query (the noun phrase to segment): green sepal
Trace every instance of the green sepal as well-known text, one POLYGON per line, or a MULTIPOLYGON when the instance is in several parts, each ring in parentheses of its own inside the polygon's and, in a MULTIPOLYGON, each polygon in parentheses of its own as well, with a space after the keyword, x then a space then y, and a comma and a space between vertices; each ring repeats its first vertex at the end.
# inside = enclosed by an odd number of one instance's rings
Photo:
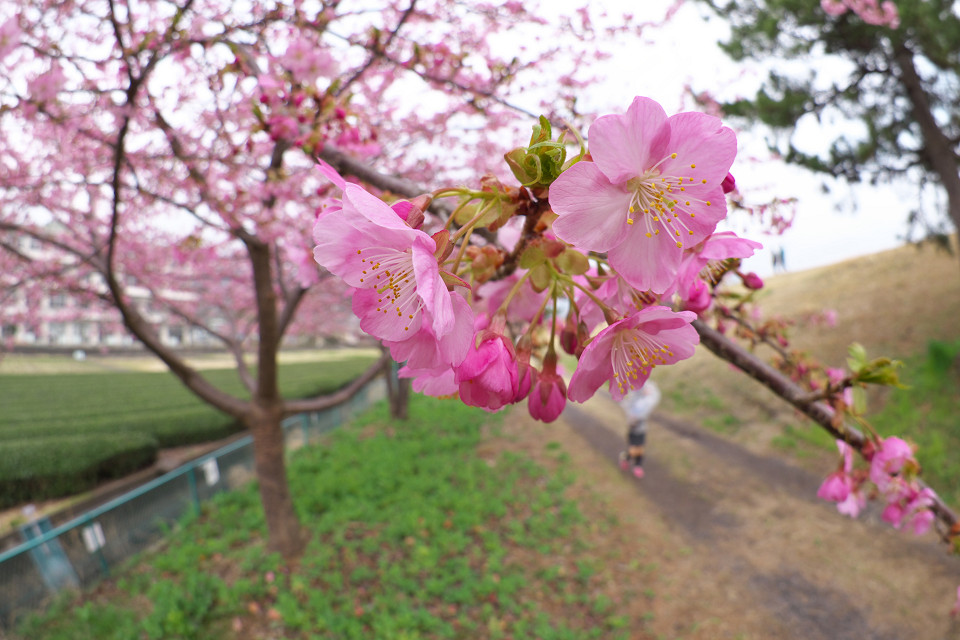
POLYGON ((545 290, 550 286, 552 279, 552 271, 546 263, 544 262, 533 268, 530 272, 530 280, 532 288, 537 292, 541 292, 545 290))
POLYGON ((561 174, 566 157, 566 149, 562 140, 552 141, 552 128, 548 119, 541 115, 537 124, 534 125, 528 148, 516 148, 507 153, 504 157, 513 174, 522 185, 533 188, 547 187, 561 174))
POLYGON ((848 359, 847 357, 848 368, 854 373, 858 373, 866 363, 866 359, 867 357, 865 348, 860 343, 852 343, 848 349, 848 359))
POLYGON ((568 275, 583 275, 589 270, 589 259, 583 254, 568 247, 555 261, 558 270, 568 275))
POLYGON ((861 387, 855 387, 852 389, 853 401, 853 407, 855 415, 862 415, 866 413, 867 407, 867 395, 865 390, 861 387))
POLYGON ((903 387, 899 380, 897 369, 903 364, 901 362, 887 358, 877 358, 863 365, 856 375, 856 380, 863 383, 884 385, 889 386, 903 387))
POLYGON ((463 287, 469 290, 471 287, 468 282, 456 275, 446 271, 441 270, 439 273, 441 278, 448 288, 452 290, 452 288, 458 286, 463 287))
POLYGON ((543 250, 538 244, 535 243, 530 245, 524 250, 519 259, 519 266, 524 269, 530 270, 546 262, 547 258, 543 250))

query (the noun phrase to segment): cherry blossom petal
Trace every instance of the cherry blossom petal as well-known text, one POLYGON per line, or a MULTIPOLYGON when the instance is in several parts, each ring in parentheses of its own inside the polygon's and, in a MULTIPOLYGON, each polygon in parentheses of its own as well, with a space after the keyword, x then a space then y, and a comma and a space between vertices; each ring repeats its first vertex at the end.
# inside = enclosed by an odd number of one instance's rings
POLYGON ((671 135, 669 127, 663 126, 668 122, 667 114, 657 102, 645 97, 638 97, 633 100, 625 115, 607 115, 597 118, 588 131, 592 159, 607 178, 614 184, 618 184, 643 173, 667 154, 667 145, 671 135))
POLYGON ((593 162, 580 162, 569 168, 550 186, 550 205, 559 216, 553 223, 553 231, 560 239, 586 251, 606 251, 622 242, 631 194, 612 184, 593 162))

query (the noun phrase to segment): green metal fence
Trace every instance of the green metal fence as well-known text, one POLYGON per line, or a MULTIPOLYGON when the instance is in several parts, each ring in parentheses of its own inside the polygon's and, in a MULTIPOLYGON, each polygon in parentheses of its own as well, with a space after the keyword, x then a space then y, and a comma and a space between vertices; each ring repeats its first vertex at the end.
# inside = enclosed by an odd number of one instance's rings
MULTIPOLYGON (((162 541, 169 529, 191 509, 196 509, 216 493, 237 488, 254 478, 252 437, 247 436, 199 458, 58 526, 52 526, 46 518, 21 526, 24 543, 0 554, 0 630, 11 627, 22 614, 41 608, 61 590, 86 586, 105 576, 128 558, 162 541)), ((296 415, 284 421, 285 445, 291 450, 315 442, 325 433, 339 426, 386 395, 383 377, 378 377, 344 403, 321 412, 296 415)))

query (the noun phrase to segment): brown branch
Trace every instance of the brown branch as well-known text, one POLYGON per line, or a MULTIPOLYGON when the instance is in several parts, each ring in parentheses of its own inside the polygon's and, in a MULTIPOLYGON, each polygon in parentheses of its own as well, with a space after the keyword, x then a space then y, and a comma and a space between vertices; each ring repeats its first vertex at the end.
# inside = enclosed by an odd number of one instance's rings
POLYGON ((279 344, 279 321, 277 311, 277 296, 273 284, 271 250, 269 245, 241 230, 238 235, 246 247, 250 260, 254 284, 258 329, 257 381, 256 396, 259 401, 271 404, 279 401, 277 349, 279 344))
MULTIPOLYGON (((869 441, 862 432, 852 426, 838 423, 835 412, 824 403, 811 401, 808 393, 781 373, 701 320, 694 320, 693 325, 700 337, 701 344, 717 356, 736 366, 742 371, 765 386, 838 439, 843 440, 862 453, 869 441)), ((960 531, 957 515, 936 494, 931 510, 950 532, 960 531)))
POLYGON ((408 197, 415 197, 426 192, 419 185, 405 178, 387 175, 381 173, 371 166, 356 159, 329 145, 324 145, 318 156, 326 161, 342 175, 352 176, 362 181, 380 189, 408 197))
POLYGON ((334 93, 334 97, 339 97, 373 65, 378 58, 383 57, 386 50, 392 43, 403 26, 409 18, 414 12, 417 0, 411 0, 410 4, 401 16, 397 24, 390 32, 385 42, 381 45, 379 41, 374 43, 369 49, 370 55, 366 62, 345 81, 339 87, 334 93))
POLYGON ((914 53, 904 44, 899 44, 894 50, 894 59, 900 71, 900 79, 910 100, 913 115, 921 130, 924 143, 922 153, 928 160, 931 167, 939 179, 948 197, 948 215, 956 227, 960 229, 960 175, 957 168, 958 157, 948 138, 935 119, 929 97, 917 70, 914 60, 914 53))
POLYGON ((284 402, 283 416, 287 417, 295 414, 321 411, 345 402, 354 395, 369 382, 382 373, 391 362, 390 353, 384 353, 359 377, 346 386, 334 393, 316 398, 291 400, 284 402))
MULTIPOLYGON (((113 193, 106 259, 103 274, 114 305, 120 313, 127 328, 149 350, 165 363, 174 375, 178 377, 184 385, 209 404, 234 417, 241 417, 246 410, 248 403, 223 391, 211 383, 185 361, 160 341, 159 337, 144 317, 126 300, 125 293, 118 280, 115 264, 115 257, 120 225, 120 214, 122 198, 122 170, 125 165, 125 142, 131 118, 125 114, 115 142, 111 185, 113 193)), ((126 92, 126 103, 133 106, 139 88, 146 79, 145 75, 134 77, 130 71, 130 85, 126 92)), ((123 44, 118 33, 118 45, 123 52, 123 44)))

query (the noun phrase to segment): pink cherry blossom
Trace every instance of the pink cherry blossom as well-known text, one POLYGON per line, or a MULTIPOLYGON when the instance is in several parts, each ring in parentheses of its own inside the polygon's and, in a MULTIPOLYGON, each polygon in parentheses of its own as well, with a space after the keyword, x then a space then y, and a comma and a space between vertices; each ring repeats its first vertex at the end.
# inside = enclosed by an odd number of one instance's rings
POLYGON ((595 270, 591 270, 589 280, 585 277, 579 276, 575 279, 582 283, 585 288, 594 289, 591 297, 583 291, 579 291, 575 297, 576 306, 579 310, 579 321, 587 326, 588 333, 605 321, 605 309, 596 303, 599 301, 624 315, 632 313, 644 307, 638 296, 638 292, 623 279, 614 274, 598 277, 595 270))
POLYGON ((913 448, 901 438, 895 437, 890 437, 882 440, 880 447, 871 460, 870 473, 870 480, 882 491, 886 490, 893 476, 899 473, 908 462, 915 462, 913 456, 913 448))
POLYGON ((530 359, 532 352, 531 346, 527 340, 522 339, 515 347, 516 358, 518 367, 518 390, 514 402, 518 402, 525 398, 529 395, 537 373, 535 368, 530 363, 530 359))
POLYGON ((307 84, 314 84, 320 77, 333 78, 338 72, 338 66, 328 49, 321 47, 304 37, 299 37, 290 42, 280 62, 288 69, 297 81, 307 84))
POLYGON ((753 272, 749 272, 742 276, 742 280, 745 287, 752 290, 758 290, 763 288, 764 282, 760 276, 753 272))
POLYGON ((439 267, 435 256, 436 244, 429 235, 406 225, 388 205, 356 185, 347 183, 344 188, 342 209, 330 208, 320 212, 314 227, 314 258, 322 266, 357 290, 353 298, 353 309, 360 319, 363 330, 381 339, 395 341, 408 339, 420 329, 422 309, 429 309, 433 335, 439 338, 453 331, 455 321, 451 294, 439 274, 439 267))
POLYGON ((407 366, 423 375, 428 371, 438 375, 452 366, 458 366, 465 358, 474 334, 473 312, 466 300, 458 294, 452 294, 449 299, 452 305, 454 322, 449 332, 439 337, 434 333, 430 311, 426 309, 422 310, 423 318, 419 330, 411 336, 399 341, 384 340, 384 345, 388 347, 395 362, 405 362, 407 366))
MULTIPOLYGON (((508 320, 520 320, 528 322, 542 309, 544 299, 548 294, 547 290, 536 292, 533 288, 529 279, 527 279, 508 303, 505 311, 508 315, 508 320)), ((490 315, 497 312, 519 280, 524 271, 520 270, 502 279, 485 283, 477 289, 477 297, 484 304, 477 309, 485 308, 490 315)))
POLYGON ((866 494, 859 488, 850 492, 846 499, 836 505, 839 513, 846 515, 852 518, 856 518, 865 507, 867 502, 866 494))
POLYGON ((576 370, 571 378, 567 397, 574 402, 585 402, 606 382, 614 400, 620 400, 628 389, 641 387, 649 377, 654 367, 663 364, 671 364, 693 355, 695 345, 699 343, 699 336, 690 323, 697 317, 690 311, 675 312, 664 306, 650 306, 606 327, 585 347, 576 370))
POLYGON ((319 281, 319 277, 317 265, 310 251, 298 246, 291 246, 287 248, 287 253, 291 262, 296 266, 297 272, 297 281, 301 288, 308 289, 319 281))
POLYGON ((487 329, 479 332, 465 359, 455 371, 455 379, 459 387, 460 398, 465 404, 483 408, 488 411, 495 411, 515 401, 519 391, 519 373, 516 356, 512 342, 505 337, 500 330, 487 329))
POLYGON ((930 529, 934 516, 931 510, 936 495, 931 488, 918 489, 912 486, 904 484, 899 491, 891 495, 890 499, 882 514, 882 519, 899 529, 906 524, 915 535, 921 535, 930 529))
POLYGON ((414 391, 435 397, 452 396, 458 392, 459 387, 454 378, 454 370, 448 367, 443 369, 414 369, 408 366, 399 368, 398 374, 399 378, 412 378, 411 385, 414 391))
POLYGON ((709 308, 712 303, 712 297, 709 288, 705 282, 699 279, 695 279, 690 285, 684 294, 680 296, 683 309, 699 314, 709 308))
POLYGON ((737 190, 736 181, 734 177, 731 173, 728 173, 726 177, 722 180, 721 185, 722 190, 725 194, 733 192, 737 190))
POLYGON ((19 25, 18 17, 15 15, 6 20, 0 27, 0 61, 4 58, 21 44, 23 33, 19 25))
POLYGON ((877 0, 821 0, 821 7, 828 15, 837 16, 851 10, 867 23, 879 26, 888 26, 894 29, 900 25, 900 17, 896 6, 892 1, 887 0, 878 5, 877 0))
POLYGON ((699 113, 681 113, 668 118, 662 107, 651 99, 636 97, 625 115, 608 115, 598 118, 589 130, 591 161, 581 161, 564 172, 551 186, 550 203, 558 217, 553 226, 556 236, 585 251, 607 252, 610 266, 636 288, 662 294, 674 283, 685 246, 693 246, 713 232, 718 221, 725 217, 726 207, 722 185, 737 152, 734 131, 722 126, 717 118, 699 113))
POLYGON ((763 246, 761 243, 738 237, 734 232, 724 231, 711 234, 702 242, 685 252, 680 270, 680 276, 678 285, 682 300, 684 291, 689 291, 693 281, 697 279, 710 279, 715 277, 722 263, 731 258, 748 258, 763 246))
POLYGON ((32 100, 38 103, 47 103, 55 101, 59 92, 63 89, 66 81, 66 77, 60 64, 56 63, 52 63, 49 69, 39 74, 30 80, 27 85, 27 90, 32 100))
POLYGON ((827 477, 818 489, 817 496, 823 499, 839 503, 837 507, 840 512, 855 518, 866 504, 866 498, 859 486, 859 482, 852 476, 853 466, 853 450, 851 446, 842 440, 837 440, 836 444, 841 455, 841 464, 839 469, 827 477))
POLYGON ((853 490, 854 487, 852 478, 846 473, 842 471, 838 471, 829 475, 821 485, 817 492, 817 496, 822 499, 834 502, 841 502, 845 501, 853 490))
POLYGON ((293 142, 300 135, 299 124, 295 118, 285 115, 273 115, 266 122, 271 140, 279 140, 281 139, 293 142))
POLYGON ((543 370, 538 375, 528 398, 528 411, 534 419, 549 423, 557 419, 565 408, 567 388, 563 377, 558 374, 556 355, 551 352, 544 361, 543 370))

